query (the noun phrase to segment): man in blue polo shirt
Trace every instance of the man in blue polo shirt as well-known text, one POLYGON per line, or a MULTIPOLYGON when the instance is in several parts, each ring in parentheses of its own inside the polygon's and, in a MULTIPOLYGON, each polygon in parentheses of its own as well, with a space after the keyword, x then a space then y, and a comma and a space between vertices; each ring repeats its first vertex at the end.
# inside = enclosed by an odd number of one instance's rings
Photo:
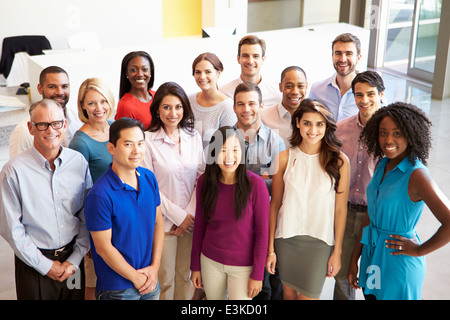
POLYGON ((113 156, 113 162, 107 171, 96 182, 86 199, 85 208, 86 224, 91 236, 91 249, 97 278, 96 295, 98 300, 154 300, 159 299, 160 288, 157 277, 164 238, 163 224, 160 208, 160 201, 159 190, 155 176, 150 170, 139 167, 145 153, 143 125, 138 121, 128 118, 122 118, 113 123, 110 128, 110 137, 108 145, 108 149, 113 156))

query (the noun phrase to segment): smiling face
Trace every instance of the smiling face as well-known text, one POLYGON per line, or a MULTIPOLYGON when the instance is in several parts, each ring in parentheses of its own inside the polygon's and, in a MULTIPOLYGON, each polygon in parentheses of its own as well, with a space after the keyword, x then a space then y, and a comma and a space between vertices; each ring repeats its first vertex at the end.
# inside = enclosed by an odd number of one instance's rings
POLYGON ((222 172, 222 175, 234 174, 238 167, 240 163, 242 155, 241 145, 239 140, 237 136, 232 136, 227 138, 217 156, 217 163, 222 172))
POLYGON ((106 122, 111 112, 111 108, 106 98, 96 90, 88 90, 85 95, 84 101, 83 102, 82 107, 86 112, 88 117, 88 121, 94 123, 101 123, 106 122))
POLYGON ((183 117, 184 112, 182 102, 177 96, 173 95, 167 95, 162 99, 158 110, 160 119, 164 125, 165 129, 177 128, 183 117))
POLYGON ((401 162, 406 156, 406 152, 408 145, 407 139, 404 136, 397 124, 393 121, 391 117, 387 116, 381 120, 379 126, 379 144, 382 151, 389 159, 397 164, 401 162))
POLYGON ((302 144, 315 145, 321 142, 325 134, 326 130, 326 121, 324 117, 320 113, 316 112, 305 112, 300 120, 297 117, 297 128, 299 128, 300 134, 302 138, 302 144))
POLYGON ((344 77, 351 74, 355 71, 357 65, 361 59, 361 55, 358 55, 356 45, 352 42, 336 42, 333 47, 332 60, 333 58, 333 65, 336 71, 339 75, 344 77))
POLYGON ((51 102, 48 106, 38 105, 32 112, 28 126, 30 134, 34 136, 34 145, 39 152, 44 156, 53 152, 59 152, 59 149, 63 140, 67 125, 63 111, 60 107, 51 102), (38 130, 36 126, 31 123, 32 121, 34 124, 43 123, 50 123, 63 120, 64 124, 60 129, 54 129, 50 124, 47 129, 43 131, 38 130))
POLYGON ((202 60, 196 64, 194 72, 194 77, 197 84, 201 90, 205 91, 211 88, 217 88, 217 80, 220 76, 220 71, 217 71, 212 64, 212 63, 207 60, 202 60))
POLYGON ((279 86, 282 93, 282 104, 291 114, 297 109, 301 102, 306 96, 308 85, 304 74, 298 70, 291 70, 286 72, 279 86))
POLYGON ((70 85, 69 80, 67 74, 61 72, 59 73, 48 73, 46 74, 42 84, 40 82, 38 85, 38 91, 44 99, 51 99, 56 101, 60 103, 64 108, 69 101, 70 95, 70 85))
POLYGON ((132 88, 141 89, 148 89, 148 84, 152 75, 151 74, 150 61, 149 63, 148 59, 142 56, 136 56, 128 62, 126 75, 131 84, 132 88))
POLYGON ((354 86, 354 92, 355 102, 358 108, 360 113, 365 119, 369 119, 381 106, 381 100, 383 96, 384 92, 378 93, 377 87, 371 87, 369 83, 365 82, 357 82, 354 86))
POLYGON ((243 44, 240 49, 240 54, 238 57, 238 62, 241 66, 241 73, 245 78, 259 76, 262 66, 264 62, 265 58, 262 53, 262 47, 258 44, 243 44))

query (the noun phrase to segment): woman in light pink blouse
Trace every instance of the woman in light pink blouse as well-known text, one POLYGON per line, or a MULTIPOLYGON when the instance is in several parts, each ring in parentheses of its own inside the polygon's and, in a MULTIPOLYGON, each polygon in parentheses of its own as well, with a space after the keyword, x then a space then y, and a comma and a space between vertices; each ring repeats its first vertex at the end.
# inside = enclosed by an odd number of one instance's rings
POLYGON ((177 84, 173 82, 166 82, 160 86, 156 93, 150 109, 152 120, 150 126, 145 133, 146 153, 143 165, 153 171, 157 179, 160 191, 162 212, 164 220, 165 239, 159 274, 159 280, 161 287, 160 300, 182 300, 191 299, 193 292, 193 287, 190 281, 190 255, 192 243, 192 231, 195 213, 195 189, 197 177, 204 171, 204 159, 201 136, 194 128, 194 117, 185 91, 177 84))

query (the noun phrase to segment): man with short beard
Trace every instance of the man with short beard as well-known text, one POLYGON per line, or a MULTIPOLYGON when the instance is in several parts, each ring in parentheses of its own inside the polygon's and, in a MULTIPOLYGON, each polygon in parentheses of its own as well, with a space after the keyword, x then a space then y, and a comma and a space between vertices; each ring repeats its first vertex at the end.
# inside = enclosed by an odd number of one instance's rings
MULTIPOLYGON (((278 168, 277 164, 275 160, 279 153, 286 148, 283 139, 273 130, 262 123, 261 116, 264 105, 260 87, 251 82, 244 82, 237 85, 234 95, 234 104, 233 109, 236 114, 237 121, 234 127, 236 128, 239 136, 244 140, 246 165, 247 170, 251 171, 259 175, 264 179, 270 195, 271 194, 272 184, 272 178, 278 168)), ((262 290, 253 300, 282 300, 283 298, 281 282, 278 275, 271 275, 265 270, 262 290)))
POLYGON ((317 99, 326 104, 333 113, 336 121, 352 116, 358 113, 358 109, 355 103, 354 97, 352 93, 351 86, 352 81, 357 73, 356 68, 361 58, 361 45, 360 40, 354 35, 347 32, 336 37, 332 43, 332 57, 333 63, 336 73, 331 77, 313 84, 309 96, 310 99, 317 99))

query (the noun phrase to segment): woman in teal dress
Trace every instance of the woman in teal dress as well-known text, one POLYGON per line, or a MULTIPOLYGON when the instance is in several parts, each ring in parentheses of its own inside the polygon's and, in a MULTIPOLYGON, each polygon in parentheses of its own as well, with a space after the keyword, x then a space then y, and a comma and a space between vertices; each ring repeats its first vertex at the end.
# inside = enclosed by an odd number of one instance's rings
POLYGON ((377 111, 368 122, 361 135, 361 140, 367 147, 368 152, 381 160, 367 188, 368 216, 362 227, 361 242, 354 249, 348 275, 350 284, 355 288, 363 287, 365 299, 392 300, 413 300, 420 299, 425 275, 425 255, 441 247, 450 241, 450 203, 433 181, 427 168, 425 167, 431 145, 430 121, 422 111, 413 105, 397 102, 377 111), (427 242, 421 242, 415 228, 420 218, 426 204, 442 225, 427 242), (359 282, 357 263, 360 256, 359 282))

